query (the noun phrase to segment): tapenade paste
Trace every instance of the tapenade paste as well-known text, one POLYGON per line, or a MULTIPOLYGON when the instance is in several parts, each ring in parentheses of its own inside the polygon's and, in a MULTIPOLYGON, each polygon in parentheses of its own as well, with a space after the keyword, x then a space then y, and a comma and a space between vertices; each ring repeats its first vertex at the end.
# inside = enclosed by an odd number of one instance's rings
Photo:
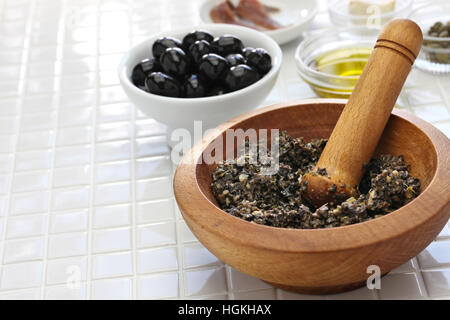
POLYGON ((372 158, 365 168, 365 172, 358 189, 359 196, 349 198, 337 205, 326 204, 316 209, 307 202, 303 195, 305 187, 301 182, 302 176, 313 169, 327 143, 327 139, 317 139, 307 142, 302 138, 291 138, 286 132, 282 132, 279 137, 279 170, 273 175, 260 174, 264 165, 248 162, 250 147, 246 145, 247 156, 243 159, 226 160, 219 163, 212 175, 212 191, 221 209, 234 216, 256 223, 275 227, 309 229, 336 227, 353 224, 373 219, 391 212, 413 200, 420 192, 420 181, 409 174, 409 167, 404 161, 403 156, 382 155, 372 158))

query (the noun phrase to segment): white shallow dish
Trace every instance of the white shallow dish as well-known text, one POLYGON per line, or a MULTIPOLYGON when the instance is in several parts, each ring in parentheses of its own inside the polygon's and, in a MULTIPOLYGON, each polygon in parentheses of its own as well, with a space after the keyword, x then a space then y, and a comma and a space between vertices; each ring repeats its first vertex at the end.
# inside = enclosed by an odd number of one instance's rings
POLYGON ((125 92, 131 101, 147 115, 168 126, 168 142, 172 147, 180 142, 171 138, 172 132, 177 129, 187 129, 195 141, 201 138, 196 131, 194 136, 194 121, 201 121, 203 131, 213 128, 233 117, 251 110, 258 106, 269 94, 275 83, 279 72, 282 60, 282 51, 276 42, 271 38, 263 33, 248 28, 225 24, 208 24, 199 26, 191 26, 180 29, 158 33, 130 49, 123 57, 118 68, 120 82, 125 92), (239 37, 243 42, 245 46, 266 49, 272 58, 272 68, 265 76, 255 83, 243 89, 219 96, 196 98, 173 98, 148 93, 136 87, 130 79, 133 68, 141 61, 146 58, 152 58, 152 45, 157 38, 164 36, 171 36, 181 40, 185 35, 194 30, 204 30, 209 32, 214 36, 229 34, 239 37))
MULTIPOLYGON (((289 42, 301 36, 301 33, 307 29, 318 12, 318 0, 261 0, 263 4, 280 8, 280 12, 271 14, 272 18, 282 24, 288 26, 275 30, 264 31, 264 33, 268 35, 281 45, 289 42)), ((210 17, 210 12, 213 7, 224 0, 205 0, 200 7, 200 14, 201 18, 204 23, 213 23, 210 17)))

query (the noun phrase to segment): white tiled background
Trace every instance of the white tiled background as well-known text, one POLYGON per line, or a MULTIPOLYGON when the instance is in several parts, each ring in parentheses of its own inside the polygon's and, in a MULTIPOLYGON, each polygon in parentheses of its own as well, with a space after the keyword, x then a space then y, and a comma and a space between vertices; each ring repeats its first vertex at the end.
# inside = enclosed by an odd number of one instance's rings
MULTIPOLYGON (((192 235, 181 217, 172 194, 171 179, 174 170, 164 136, 164 127, 143 115, 130 104, 119 85, 116 70, 121 55, 131 46, 153 33, 179 26, 199 24, 198 7, 201 1, 161 0, 0 0, 0 259, 0 299, 57 299, 69 298, 92 299, 115 298, 218 298, 251 299, 358 298, 379 299, 402 298, 450 298, 450 229, 448 225, 434 242, 420 255, 382 279, 382 288, 378 293, 364 289, 338 295, 317 297, 292 294, 279 290, 224 265, 208 252, 192 235)), ((431 122, 450 136, 450 77, 434 77, 414 70, 399 100, 402 107, 431 122)), ((278 83, 264 104, 290 99, 314 97, 314 93, 300 80, 295 71, 293 54, 299 39, 283 47, 285 57, 278 83)), ((329 26, 328 16, 323 5, 311 28, 329 26)))

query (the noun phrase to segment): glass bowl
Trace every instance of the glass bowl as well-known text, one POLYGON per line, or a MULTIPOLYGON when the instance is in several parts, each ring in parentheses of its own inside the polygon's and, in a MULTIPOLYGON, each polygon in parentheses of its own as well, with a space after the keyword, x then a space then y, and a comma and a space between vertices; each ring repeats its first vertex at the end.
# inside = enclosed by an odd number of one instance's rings
POLYGON ((369 3, 374 1, 366 0, 357 1, 353 0, 328 0, 328 9, 331 21, 338 26, 365 26, 369 28, 379 28, 391 20, 398 18, 406 18, 412 9, 413 0, 384 0, 391 5, 370 5, 369 3))
POLYGON ((449 36, 450 34, 450 3, 447 1, 438 1, 419 7, 412 12, 409 18, 418 23, 422 30, 424 35, 424 39, 421 51, 414 65, 419 69, 436 74, 450 74, 450 36, 443 37, 439 37, 431 34, 430 29, 436 22, 442 22, 444 26, 446 23, 449 36))
POLYGON ((347 99, 351 94, 355 86, 372 51, 378 35, 380 31, 379 29, 368 29, 364 27, 354 27, 352 28, 343 28, 327 29, 311 33, 305 36, 305 38, 296 49, 295 58, 298 72, 300 76, 314 91, 317 95, 327 98, 342 98, 347 99))

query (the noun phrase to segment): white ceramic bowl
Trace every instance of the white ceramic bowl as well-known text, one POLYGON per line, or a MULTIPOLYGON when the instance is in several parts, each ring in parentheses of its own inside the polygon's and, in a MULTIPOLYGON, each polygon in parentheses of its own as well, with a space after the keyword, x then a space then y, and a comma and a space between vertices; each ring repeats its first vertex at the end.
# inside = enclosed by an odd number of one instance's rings
MULTIPOLYGON (((203 132, 207 129, 213 128, 234 116, 244 113, 256 107, 267 97, 274 85, 278 76, 282 60, 282 51, 275 41, 263 33, 245 27, 223 24, 207 24, 204 25, 163 32, 150 37, 145 41, 130 49, 123 57, 119 66, 118 71, 121 84, 130 100, 147 115, 168 126, 168 143, 173 146, 177 143, 171 139, 171 133, 176 129, 187 129, 191 134, 194 138, 194 121, 202 121, 203 132), (151 48, 154 41, 161 36, 169 36, 181 39, 192 30, 204 30, 209 32, 214 36, 229 34, 239 37, 246 47, 263 48, 268 51, 272 59, 272 69, 265 76, 255 83, 243 89, 222 95, 210 97, 194 98, 173 98, 148 93, 136 87, 130 79, 133 68, 141 61, 146 58, 152 58, 152 52, 151 48)), ((197 134, 196 141, 202 137, 197 134)))
MULTIPOLYGON (((286 27, 275 30, 264 31, 264 33, 268 35, 281 45, 289 42, 301 36, 301 33, 307 29, 318 12, 318 0, 263 0, 262 3, 268 5, 279 8, 280 11, 271 15, 271 17, 286 27)), ((201 18, 204 23, 212 23, 210 16, 210 12, 213 7, 224 0, 205 0, 200 7, 200 14, 201 18)))

